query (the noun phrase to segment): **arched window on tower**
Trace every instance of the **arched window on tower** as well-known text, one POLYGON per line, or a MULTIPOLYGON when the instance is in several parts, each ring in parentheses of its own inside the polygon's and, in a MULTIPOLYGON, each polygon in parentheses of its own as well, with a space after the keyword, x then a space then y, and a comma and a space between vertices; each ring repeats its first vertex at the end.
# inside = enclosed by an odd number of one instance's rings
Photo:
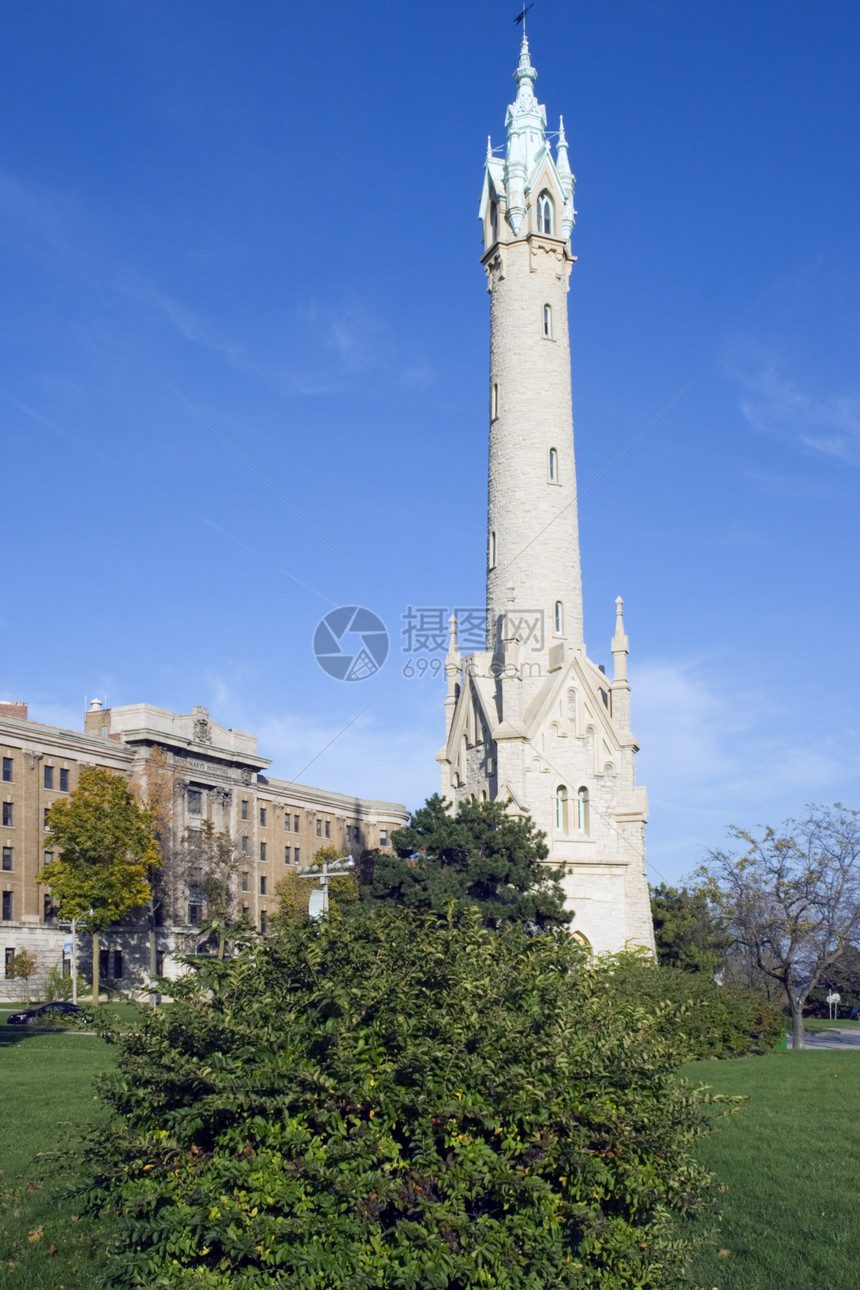
POLYGON ((559 785, 556 790, 556 830, 559 835, 568 835, 568 794, 565 785, 559 785))
POLYGON ((558 460, 558 454, 556 448, 552 447, 549 449, 548 464, 548 472, 549 482, 554 483, 559 483, 558 460))
POLYGON ((543 307, 543 333, 545 338, 552 339, 553 334, 552 329, 552 312, 550 304, 546 303, 543 307))
POLYGON ((564 618, 563 605, 561 601, 556 601, 554 611, 554 629, 555 635, 560 636, 564 635, 564 618))
POLYGON ((590 818, 589 795, 587 787, 580 787, 577 793, 577 828, 579 832, 588 835, 590 832, 590 818))
POLYGON ((541 234, 552 236, 554 228, 554 213, 552 201, 548 193, 542 192, 538 198, 537 206, 538 230, 541 234))
POLYGON ((490 219, 491 241, 494 244, 498 239, 498 206, 496 202, 492 202, 490 208, 490 219))

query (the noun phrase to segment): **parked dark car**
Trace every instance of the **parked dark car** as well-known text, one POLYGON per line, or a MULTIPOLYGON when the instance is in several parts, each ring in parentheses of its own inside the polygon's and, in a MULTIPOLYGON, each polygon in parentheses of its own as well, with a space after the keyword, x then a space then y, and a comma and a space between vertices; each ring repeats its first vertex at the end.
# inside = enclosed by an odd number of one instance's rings
POLYGON ((7 1024, 16 1025, 22 1025, 29 1024, 41 1019, 49 1020, 53 1018, 60 1019, 65 1017, 80 1016, 85 1020, 89 1020, 78 1006, 64 1001, 55 1001, 41 1005, 36 1005, 27 1009, 12 1013, 7 1020, 7 1024))

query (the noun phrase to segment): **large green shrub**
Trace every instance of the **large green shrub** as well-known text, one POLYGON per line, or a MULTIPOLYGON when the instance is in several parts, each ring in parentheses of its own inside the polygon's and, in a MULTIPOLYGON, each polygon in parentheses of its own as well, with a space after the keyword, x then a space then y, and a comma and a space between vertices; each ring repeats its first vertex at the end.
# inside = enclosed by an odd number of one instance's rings
POLYGON ((472 797, 454 807, 436 794, 411 816, 409 824, 391 835, 397 854, 370 853, 362 866, 361 895, 363 902, 400 905, 419 913, 433 911, 450 918, 452 909, 462 915, 477 907, 486 926, 495 928, 513 923, 544 929, 568 925, 573 915, 564 906, 564 893, 559 881, 560 869, 543 863, 549 854, 544 835, 529 817, 511 816, 503 802, 482 802, 472 797))
POLYGON ((695 1096, 675 1079, 680 1047, 655 1020, 654 1010, 615 990, 604 968, 591 966, 564 932, 530 937, 517 928, 488 933, 477 914, 446 925, 436 916, 376 908, 350 918, 286 928, 226 964, 206 960, 176 990, 179 1002, 121 1038, 118 1071, 103 1085, 114 1116, 88 1147, 88 1205, 99 1213, 114 1211, 119 1228, 112 1265, 115 1285, 175 1290, 275 1286, 307 1290, 488 1287, 533 1290, 561 1287, 652 1290, 681 1286, 696 1217, 709 1206, 709 1179, 692 1154, 704 1121, 695 1096))
POLYGON ((607 974, 607 988, 614 1001, 629 1000, 658 1013, 661 1030, 685 1052, 687 1060, 769 1053, 783 1034, 784 1018, 781 1009, 760 993, 733 985, 717 985, 709 975, 656 965, 644 952, 633 951, 603 961, 602 968, 607 974))

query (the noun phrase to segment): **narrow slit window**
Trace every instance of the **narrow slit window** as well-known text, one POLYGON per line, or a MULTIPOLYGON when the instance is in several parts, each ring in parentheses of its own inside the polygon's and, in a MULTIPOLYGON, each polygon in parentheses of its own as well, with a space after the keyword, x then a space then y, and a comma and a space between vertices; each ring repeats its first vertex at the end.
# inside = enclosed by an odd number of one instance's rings
POLYGON ((563 635, 564 629, 564 616, 563 605, 561 601, 555 602, 554 617, 554 629, 557 636, 563 635))
POLYGON ((493 383, 491 391, 491 419, 493 420, 497 419, 499 411, 499 392, 497 383, 493 383))
POLYGON ((490 209, 490 220, 491 240, 494 244, 498 239, 498 206, 496 202, 492 202, 490 209))
POLYGON ((496 536, 495 531, 490 531, 489 550, 489 568, 492 569, 496 567, 496 536))
POLYGON ((584 787, 580 787, 577 794, 577 826, 579 832, 587 835, 590 831, 590 820, 589 797, 588 789, 584 787))
POLYGON ((552 312, 551 305, 547 303, 543 307, 543 329, 544 337, 551 339, 553 335, 552 326, 552 312))
POLYGON ((554 447, 549 449, 549 458, 548 462, 549 470, 549 481, 552 483, 559 483, 558 460, 558 455, 557 451, 554 447))
POLYGON ((548 194, 544 192, 539 196, 537 205, 538 225, 538 230, 541 234, 552 236, 554 220, 553 217, 553 205, 551 199, 548 194))
POLYGON ((568 806, 568 796, 566 787, 560 784, 556 790, 556 829, 559 834, 566 835, 568 831, 568 820, 567 816, 568 806))

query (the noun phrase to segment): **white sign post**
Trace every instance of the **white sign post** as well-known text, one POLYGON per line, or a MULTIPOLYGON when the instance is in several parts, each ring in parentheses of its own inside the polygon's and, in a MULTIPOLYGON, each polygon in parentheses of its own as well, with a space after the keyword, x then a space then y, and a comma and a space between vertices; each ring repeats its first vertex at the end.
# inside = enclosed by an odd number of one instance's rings
POLYGON ((342 875, 354 866, 355 862, 351 856, 347 855, 331 861, 326 860, 321 863, 304 868, 296 867, 296 874, 300 877, 320 880, 321 890, 311 891, 309 901, 309 917, 317 919, 327 915, 329 907, 329 884, 330 876, 342 875))

